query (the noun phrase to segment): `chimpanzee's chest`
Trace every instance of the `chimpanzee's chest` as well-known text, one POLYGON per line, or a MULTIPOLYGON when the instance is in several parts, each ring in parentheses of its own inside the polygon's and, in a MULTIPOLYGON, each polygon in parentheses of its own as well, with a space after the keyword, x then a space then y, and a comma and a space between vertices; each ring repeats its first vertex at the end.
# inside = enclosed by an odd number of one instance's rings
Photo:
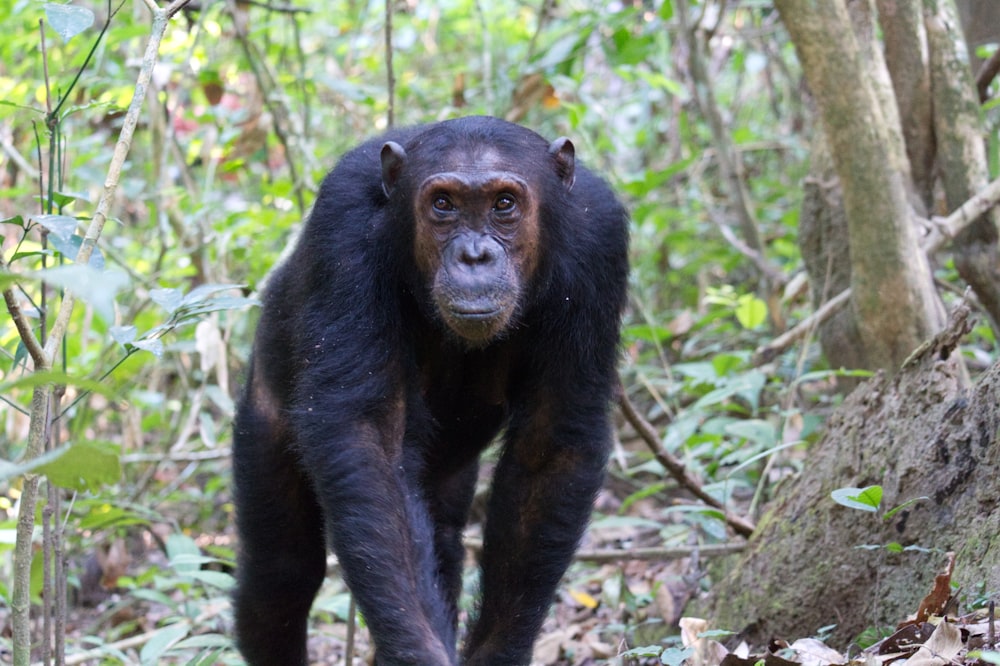
POLYGON ((423 406, 437 430, 443 434, 453 433, 476 439, 487 436, 491 438, 506 420, 512 395, 516 388, 518 355, 512 345, 501 344, 478 350, 470 350, 439 347, 427 351, 418 361, 420 394, 423 406))

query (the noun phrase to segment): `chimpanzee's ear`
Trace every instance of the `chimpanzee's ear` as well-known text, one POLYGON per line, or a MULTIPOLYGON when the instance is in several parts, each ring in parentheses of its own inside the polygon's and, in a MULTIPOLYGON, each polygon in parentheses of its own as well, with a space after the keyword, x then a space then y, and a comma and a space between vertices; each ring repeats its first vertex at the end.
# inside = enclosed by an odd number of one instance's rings
POLYGON ((388 141, 383 146, 380 154, 382 173, 382 187, 387 198, 395 187, 406 158, 406 153, 402 146, 397 143, 392 141, 388 141))
POLYGON ((555 158, 557 173, 568 191, 571 190, 575 182, 575 149, 573 143, 566 137, 560 137, 551 143, 549 147, 549 154, 555 158))

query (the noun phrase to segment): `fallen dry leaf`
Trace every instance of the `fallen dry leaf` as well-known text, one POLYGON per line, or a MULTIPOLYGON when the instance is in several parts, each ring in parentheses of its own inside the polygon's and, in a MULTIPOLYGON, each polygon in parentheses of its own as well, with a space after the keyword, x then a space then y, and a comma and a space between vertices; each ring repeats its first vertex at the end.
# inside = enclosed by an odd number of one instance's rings
POLYGON ((963 645, 961 631, 953 624, 943 620, 931 635, 925 644, 919 647, 910 658, 903 662, 903 666, 945 666, 953 661, 963 649, 963 645))
POLYGON ((955 552, 947 552, 947 563, 944 570, 936 576, 932 591, 920 602, 914 623, 924 623, 933 615, 943 615, 951 595, 951 588, 950 584, 955 562, 955 552))

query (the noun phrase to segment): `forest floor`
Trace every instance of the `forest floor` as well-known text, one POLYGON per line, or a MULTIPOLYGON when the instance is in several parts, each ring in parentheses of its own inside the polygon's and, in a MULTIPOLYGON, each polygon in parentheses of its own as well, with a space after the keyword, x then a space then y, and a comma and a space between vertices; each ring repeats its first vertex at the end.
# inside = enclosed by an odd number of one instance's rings
MULTIPOLYGON (((941 666, 948 664, 1000 664, 1000 653, 996 653, 996 628, 986 609, 955 616, 955 591, 949 584, 953 557, 921 604, 909 617, 901 617, 894 633, 862 649, 856 643, 840 651, 823 642, 824 635, 776 637, 767 645, 747 645, 727 628, 710 626, 706 620, 683 616, 686 603, 709 587, 706 570, 715 558, 740 549, 741 542, 700 548, 663 548, 662 496, 640 498, 623 505, 624 498, 634 497, 634 479, 612 476, 597 502, 597 516, 576 558, 566 577, 536 645, 532 666, 568 666, 682 664, 690 666, 782 666, 788 664, 941 666)), ((109 628, 124 622, 133 624, 131 649, 122 649, 123 661, 83 660, 70 649, 68 663, 140 663, 123 657, 132 654, 177 611, 166 599, 183 600, 180 588, 165 596, 98 591, 100 584, 83 575, 82 585, 98 596, 73 609, 66 637, 70 646, 83 644, 85 635, 102 635, 109 628)), ((332 575, 315 602, 310 637, 311 663, 343 664, 347 651, 349 598, 333 564, 332 575)), ((108 583, 118 574, 142 578, 141 570, 169 567, 153 538, 144 555, 136 558, 111 548, 99 558, 103 571, 91 571, 108 583)), ((195 615, 224 635, 230 612, 226 595, 202 602, 195 615)), ((461 622, 465 622, 473 605, 478 522, 469 527, 469 563, 461 622)), ((371 650, 364 627, 355 631, 353 664, 370 664, 371 650)), ((213 663, 236 664, 241 663, 230 650, 213 663)), ((696 533, 678 519, 677 533, 696 533)), ((188 660, 160 659, 153 663, 193 663, 188 660)), ((230 535, 212 537, 216 542, 231 539, 230 535)), ((192 635, 204 631, 195 624, 192 635)), ((125 647, 130 638, 117 641, 125 647)))

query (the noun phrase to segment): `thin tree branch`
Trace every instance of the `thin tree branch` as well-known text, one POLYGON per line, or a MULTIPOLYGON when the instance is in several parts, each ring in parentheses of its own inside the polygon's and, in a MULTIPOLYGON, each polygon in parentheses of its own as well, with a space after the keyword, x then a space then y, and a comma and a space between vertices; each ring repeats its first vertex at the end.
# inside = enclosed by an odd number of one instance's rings
POLYGON ((387 96, 388 100, 387 119, 387 127, 394 127, 395 117, 395 78, 393 64, 393 48, 392 44, 393 26, 392 22, 393 16, 393 0, 385 0, 385 56, 387 79, 387 96))
POLYGON ((39 340, 35 335, 27 318, 22 309, 12 288, 3 289, 3 294, 7 309, 13 320, 21 340, 32 359, 36 370, 41 369, 48 369, 50 364, 47 356, 39 340))
POLYGON ((976 193, 958 208, 945 218, 936 217, 932 218, 928 234, 922 241, 922 245, 927 254, 932 254, 941 248, 963 229, 977 220, 982 215, 1000 202, 1000 177, 991 182, 983 189, 976 193))
POLYGON ((768 362, 786 350, 799 340, 807 336, 819 325, 827 319, 849 301, 852 289, 848 288, 824 303, 815 311, 792 328, 766 344, 757 348, 752 355, 752 365, 756 367, 768 362))
POLYGON ((980 103, 985 102, 988 98, 988 91, 989 87, 1000 71, 1000 48, 998 48, 989 59, 983 62, 976 75, 976 85, 980 103))
MULTIPOLYGON (((992 182, 945 218, 933 217, 927 226, 928 232, 921 242, 922 249, 928 254, 932 254, 941 248, 963 229, 977 220, 984 213, 1000 203, 1000 177, 992 182)), ((755 366, 768 362, 787 349, 798 340, 806 336, 818 325, 827 319, 849 301, 851 296, 851 289, 847 288, 826 302, 811 315, 792 328, 770 342, 757 348, 753 353, 752 362, 755 366)))
MULTIPOLYGON (((131 103, 125 117, 107 174, 102 194, 75 260, 78 265, 87 264, 102 233, 131 143, 169 17, 167 12, 154 6, 152 27, 131 103)), ((14 578, 11 597, 11 618, 13 641, 13 666, 29 666, 31 653, 30 590, 30 570, 32 559, 32 542, 39 478, 38 474, 25 474, 19 508, 14 558, 14 578)), ((35 387, 33 394, 26 458, 36 458, 44 450, 53 388, 52 383, 35 387)), ((67 292, 64 296, 55 322, 43 347, 36 371, 48 369, 66 334, 75 301, 73 294, 67 292)), ((176 0, 171 6, 175 12, 186 4, 188 0, 176 0)))
MULTIPOLYGON (((745 542, 727 542, 729 543, 668 547, 650 547, 611 549, 609 548, 582 550, 577 551, 574 555, 574 561, 597 563, 604 563, 624 561, 659 561, 682 558, 696 555, 702 557, 718 557, 740 552, 746 549, 745 542)), ((475 553, 482 553, 483 543, 481 538, 466 537, 463 541, 464 546, 475 553)))
POLYGON ((620 391, 619 404, 623 414, 652 452, 660 464, 664 466, 677 482, 705 504, 722 512, 726 523, 730 525, 736 533, 748 538, 754 531, 753 523, 744 518, 732 514, 725 508, 724 504, 703 489, 699 481, 689 474, 684 464, 661 446, 658 434, 653 426, 641 416, 624 391, 620 391))
MULTIPOLYGON (((688 62, 692 93, 703 116, 711 129, 713 143, 715 147, 719 170, 726 188, 730 205, 735 213, 746 244, 759 255, 763 256, 763 245, 743 178, 743 170, 739 154, 734 148, 724 123, 705 64, 706 32, 698 25, 692 25, 688 15, 688 10, 684 2, 675 6, 688 51, 688 62)), ((762 277, 767 278, 767 274, 762 272, 762 277)))

